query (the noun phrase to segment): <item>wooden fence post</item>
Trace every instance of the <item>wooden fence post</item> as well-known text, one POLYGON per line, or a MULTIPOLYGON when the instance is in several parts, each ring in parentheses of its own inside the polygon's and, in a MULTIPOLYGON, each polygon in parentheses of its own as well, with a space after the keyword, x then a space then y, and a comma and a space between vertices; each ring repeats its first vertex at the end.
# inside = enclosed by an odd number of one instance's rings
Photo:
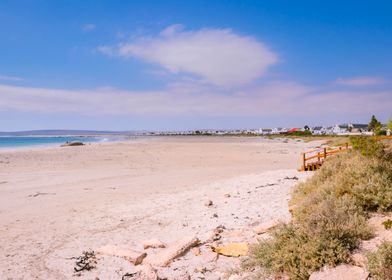
POLYGON ((324 161, 327 157, 327 148, 324 148, 324 161))
POLYGON ((305 171, 306 165, 306 160, 305 153, 302 153, 303 161, 302 167, 303 171, 305 171))

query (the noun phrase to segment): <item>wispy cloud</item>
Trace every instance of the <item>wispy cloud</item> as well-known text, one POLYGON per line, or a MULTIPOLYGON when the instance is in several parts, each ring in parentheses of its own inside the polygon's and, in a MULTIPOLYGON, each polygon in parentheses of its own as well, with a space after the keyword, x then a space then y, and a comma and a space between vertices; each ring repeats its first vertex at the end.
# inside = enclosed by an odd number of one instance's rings
POLYGON ((15 81, 20 81, 23 79, 21 78, 16 76, 0 75, 0 80, 15 81))
POLYGON ((382 78, 377 77, 363 76, 362 77, 344 78, 340 78, 335 81, 335 83, 342 85, 351 86, 371 86, 385 84, 386 82, 386 80, 382 78))
POLYGON ((158 91, 126 91, 112 88, 81 90, 69 90, 46 88, 36 88, 4 85, 0 85, 0 111, 8 110, 26 112, 36 112, 49 114, 66 113, 71 113, 75 115, 92 115, 103 116, 107 115, 156 117, 179 116, 189 116, 193 118, 204 117, 234 117, 238 116, 272 118, 280 117, 301 119, 305 122, 310 120, 314 122, 323 118, 333 119, 339 117, 343 120, 350 121, 355 116, 369 115, 376 112, 385 118, 390 117, 392 105, 392 91, 362 92, 341 90, 332 92, 325 92, 319 88, 310 87, 292 82, 277 81, 258 86, 247 90, 245 95, 240 91, 231 92, 220 91, 202 84, 175 84, 158 91))
POLYGON ((91 24, 85 24, 82 26, 82 30, 86 32, 88 32, 92 31, 96 29, 96 25, 89 23, 91 24))
MULTIPOLYGON (((268 68, 278 62, 278 55, 269 49, 263 42, 259 41, 252 37, 238 35, 229 29, 203 29, 196 31, 183 31, 182 25, 172 25, 163 30, 159 35, 152 37, 139 37, 130 42, 123 43, 116 49, 116 53, 120 56, 125 57, 134 57, 142 59, 148 62, 157 64, 172 73, 191 74, 201 78, 206 82, 216 85, 228 87, 242 85, 246 84, 264 75, 268 68)), ((105 48, 102 52, 106 52, 105 48)))
POLYGON ((95 50, 103 54, 110 56, 114 55, 114 52, 113 47, 109 46, 98 46, 95 50))

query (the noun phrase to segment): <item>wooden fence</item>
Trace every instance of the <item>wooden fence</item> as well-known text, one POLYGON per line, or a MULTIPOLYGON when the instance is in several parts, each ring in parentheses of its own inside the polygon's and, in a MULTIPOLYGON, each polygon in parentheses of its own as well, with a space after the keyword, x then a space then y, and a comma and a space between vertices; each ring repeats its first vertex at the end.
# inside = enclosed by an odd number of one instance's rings
POLYGON ((314 150, 302 153, 302 165, 300 169, 300 171, 313 171, 319 169, 323 163, 326 158, 339 153, 346 151, 351 148, 347 142, 343 145, 334 147, 328 147, 314 150))

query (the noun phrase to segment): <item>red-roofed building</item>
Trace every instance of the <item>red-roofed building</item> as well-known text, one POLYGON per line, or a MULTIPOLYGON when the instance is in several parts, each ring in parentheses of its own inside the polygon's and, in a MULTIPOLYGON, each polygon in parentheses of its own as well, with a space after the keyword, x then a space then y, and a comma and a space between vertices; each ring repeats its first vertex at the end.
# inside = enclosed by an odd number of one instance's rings
POLYGON ((287 133, 291 133, 300 131, 300 128, 291 128, 291 129, 287 131, 287 133))

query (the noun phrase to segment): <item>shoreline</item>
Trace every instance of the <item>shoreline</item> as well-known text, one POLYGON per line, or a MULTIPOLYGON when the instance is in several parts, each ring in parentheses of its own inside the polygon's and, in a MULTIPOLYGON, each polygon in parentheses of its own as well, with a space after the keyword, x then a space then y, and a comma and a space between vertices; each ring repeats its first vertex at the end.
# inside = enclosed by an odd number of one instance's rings
MULTIPOLYGON (((122 139, 105 141, 101 141, 83 142, 85 145, 84 146, 114 144, 134 143, 142 141, 153 140, 188 140, 193 139, 198 140, 202 139, 215 140, 250 140, 255 140, 284 143, 289 142, 303 142, 303 140, 299 138, 293 138, 277 137, 271 138, 264 136, 257 136, 249 135, 251 136, 225 135, 220 136, 212 135, 150 135, 148 136, 132 136, 132 139, 122 139)), ((15 152, 20 151, 39 150, 43 150, 57 148, 62 148, 61 145, 65 143, 59 142, 57 143, 52 143, 32 145, 21 146, 7 147, 0 147, 0 152, 15 152)), ((308 142, 308 143, 312 142, 322 144, 324 140, 317 139, 308 142)), ((49 138, 52 137, 61 137, 59 136, 44 136, 49 138)), ((31 136, 34 137, 42 137, 40 136, 31 136)), ((0 136, 1 138, 6 136, 0 136)))

